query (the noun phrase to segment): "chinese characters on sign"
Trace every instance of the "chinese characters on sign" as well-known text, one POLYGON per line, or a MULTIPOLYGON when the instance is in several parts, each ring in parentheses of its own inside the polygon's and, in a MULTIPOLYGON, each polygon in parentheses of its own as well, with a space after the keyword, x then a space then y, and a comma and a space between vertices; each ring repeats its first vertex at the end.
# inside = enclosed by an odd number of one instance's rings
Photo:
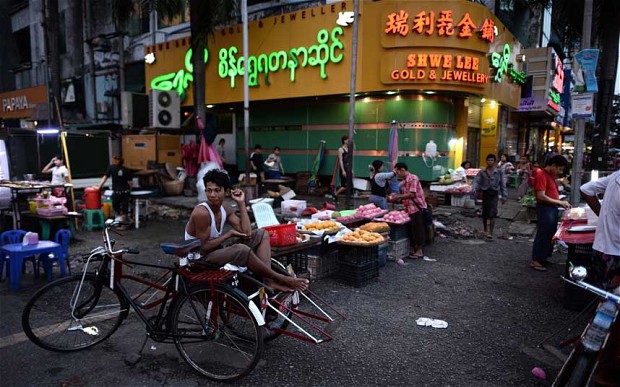
POLYGON ((400 35, 404 37, 410 34, 416 33, 419 35, 425 34, 429 36, 435 34, 448 37, 456 34, 461 38, 468 38, 477 32, 480 38, 492 43, 497 32, 495 24, 493 20, 486 18, 480 24, 480 28, 475 24, 469 13, 465 13, 456 24, 452 10, 442 10, 437 14, 433 11, 423 11, 415 15, 411 19, 411 25, 409 20, 410 16, 406 10, 401 10, 397 13, 392 13, 387 16, 386 28, 384 30, 384 34, 400 35))

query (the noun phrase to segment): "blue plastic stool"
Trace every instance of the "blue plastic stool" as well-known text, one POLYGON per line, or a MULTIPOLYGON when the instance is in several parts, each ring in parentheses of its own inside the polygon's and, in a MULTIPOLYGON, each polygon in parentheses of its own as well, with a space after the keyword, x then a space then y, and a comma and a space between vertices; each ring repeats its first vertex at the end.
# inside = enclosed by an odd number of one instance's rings
POLYGON ((89 210, 85 209, 83 212, 83 222, 82 227, 90 231, 97 229, 104 229, 105 217, 103 212, 101 209, 93 210, 89 210))

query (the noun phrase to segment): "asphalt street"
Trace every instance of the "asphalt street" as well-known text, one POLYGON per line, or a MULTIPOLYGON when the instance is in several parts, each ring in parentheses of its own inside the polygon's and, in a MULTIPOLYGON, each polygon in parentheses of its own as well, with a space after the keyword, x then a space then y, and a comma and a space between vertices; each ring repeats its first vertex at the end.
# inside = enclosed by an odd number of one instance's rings
MULTIPOLYGON (((565 254, 557 253, 548 272, 538 272, 529 268, 531 248, 530 235, 510 235, 511 221, 499 218, 497 237, 491 241, 472 238, 438 237, 433 245, 426 248, 426 255, 437 261, 407 260, 403 267, 391 262, 381 269, 378 282, 359 288, 352 288, 330 278, 312 282, 312 289, 348 316, 338 331, 335 340, 317 346, 284 336, 267 344, 261 363, 249 376, 236 384, 244 386, 379 386, 548 386, 562 363, 535 346, 578 313, 564 308, 564 285, 560 277, 564 269, 565 254), (445 320, 449 327, 440 329, 415 325, 420 316, 445 320), (530 372, 536 365, 547 372, 547 381, 536 379, 530 372)), ((133 312, 109 341, 94 348, 75 353, 55 353, 44 350, 29 342, 21 331, 21 312, 29 297, 47 281, 43 278, 35 280, 32 274, 25 274, 20 291, 9 290, 6 278, 0 284, 0 378, 2 386, 174 386, 215 385, 194 372, 179 356, 173 344, 159 344, 149 340, 139 360, 136 355, 144 338, 144 328, 133 312)), ((124 236, 116 238, 116 246, 140 249, 140 259, 146 262, 165 262, 171 259, 159 251, 159 243, 182 239, 184 220, 151 220, 145 228, 126 231, 124 236)), ((101 233, 80 231, 70 251, 75 258, 100 244, 101 233)), ((480 228, 480 221, 470 213, 453 212, 442 215, 438 219, 447 225, 456 225, 474 230, 480 228)), ((578 334, 583 323, 578 321, 545 342, 556 346, 563 337, 578 334)))

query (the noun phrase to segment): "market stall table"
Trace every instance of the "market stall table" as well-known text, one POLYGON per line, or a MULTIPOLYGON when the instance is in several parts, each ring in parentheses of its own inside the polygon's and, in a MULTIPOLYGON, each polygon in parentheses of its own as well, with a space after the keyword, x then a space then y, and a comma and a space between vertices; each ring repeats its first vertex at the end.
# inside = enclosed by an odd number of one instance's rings
POLYGON ((11 192, 11 208, 13 220, 13 229, 17 229, 21 228, 21 217, 20 202, 27 203, 26 195, 38 194, 47 189, 51 191, 54 188, 64 188, 65 190, 71 186, 71 184, 60 185, 52 184, 45 182, 16 182, 4 181, 0 183, 0 187, 9 188, 11 192))
MULTIPOLYGON (((49 241, 40 241, 36 244, 24 245, 22 243, 6 244, 1 247, 2 257, 9 255, 9 285, 10 289, 16 290, 20 288, 22 267, 24 258, 30 256, 39 254, 52 253, 57 257, 62 257, 61 245, 57 243, 49 241)), ((66 275, 66 264, 60 261, 59 265, 62 277, 66 275)))
POLYGON ((41 240, 49 240, 52 228, 52 224, 57 223, 61 225, 61 228, 66 227, 70 230, 72 238, 75 234, 75 219, 83 216, 76 212, 70 212, 63 215, 45 216, 33 213, 24 213, 21 215, 25 218, 29 218, 39 222, 41 229, 41 240))

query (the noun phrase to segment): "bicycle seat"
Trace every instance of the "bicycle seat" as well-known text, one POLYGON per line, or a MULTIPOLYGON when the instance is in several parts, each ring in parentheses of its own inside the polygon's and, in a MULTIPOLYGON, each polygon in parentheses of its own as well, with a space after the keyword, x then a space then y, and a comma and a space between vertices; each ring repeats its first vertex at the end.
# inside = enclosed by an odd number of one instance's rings
POLYGON ((194 252, 200 249, 201 245, 201 241, 197 239, 191 239, 179 242, 171 243, 162 243, 160 246, 162 250, 165 254, 173 254, 179 257, 187 256, 190 252, 194 252))

